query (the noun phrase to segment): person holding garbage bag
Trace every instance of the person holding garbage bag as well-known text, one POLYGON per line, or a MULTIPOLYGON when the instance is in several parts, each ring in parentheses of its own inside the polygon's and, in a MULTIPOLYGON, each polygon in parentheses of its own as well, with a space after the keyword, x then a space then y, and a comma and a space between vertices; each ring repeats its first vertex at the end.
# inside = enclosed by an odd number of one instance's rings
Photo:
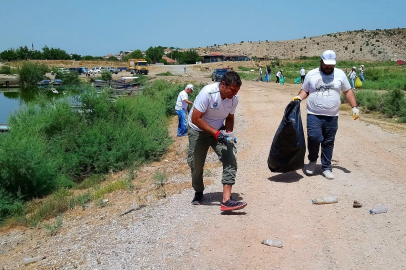
POLYGON ((302 100, 308 98, 307 103, 307 117, 308 155, 309 163, 304 170, 309 176, 314 174, 316 162, 319 156, 319 149, 321 144, 321 160, 323 175, 328 179, 334 179, 331 163, 333 152, 335 137, 338 127, 338 119, 340 102, 340 92, 343 92, 346 99, 352 108, 352 115, 355 121, 359 116, 359 112, 354 93, 345 73, 340 69, 335 68, 336 62, 336 53, 331 50, 327 50, 322 53, 319 68, 314 69, 307 73, 302 88, 297 96, 293 97, 293 101, 298 100, 302 100))
POLYGON ((195 191, 195 195, 191 203, 197 205, 201 204, 204 198, 203 195, 204 188, 203 177, 203 170, 206 157, 209 147, 213 149, 223 164, 223 173, 222 177, 223 191, 223 195, 221 203, 221 211, 225 211, 236 210, 244 208, 247 204, 241 201, 236 201, 231 198, 231 193, 232 187, 235 183, 237 169, 236 150, 234 143, 230 143, 230 138, 235 139, 232 135, 234 127, 234 116, 236 108, 238 104, 238 98, 237 94, 241 86, 241 79, 237 72, 233 71, 228 71, 223 76, 220 83, 216 83, 208 85, 202 88, 195 100, 194 104, 189 115, 188 122, 189 126, 188 131, 189 144, 187 161, 191 169, 192 179, 192 185, 195 191))

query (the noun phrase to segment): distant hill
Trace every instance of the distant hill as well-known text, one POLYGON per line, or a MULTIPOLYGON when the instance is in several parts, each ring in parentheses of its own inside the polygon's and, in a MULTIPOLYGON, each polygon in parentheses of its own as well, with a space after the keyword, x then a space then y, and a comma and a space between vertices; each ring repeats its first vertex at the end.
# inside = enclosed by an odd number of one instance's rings
POLYGON ((310 37, 303 37, 302 39, 281 41, 276 41, 244 42, 232 44, 228 44, 196 48, 199 55, 204 55, 213 52, 219 52, 225 54, 237 54, 260 58, 299 59, 305 57, 320 56, 323 51, 327 49, 333 49, 337 54, 338 60, 359 60, 368 61, 405 60, 406 56, 406 28, 391 29, 361 30, 333 33, 320 36, 310 37))

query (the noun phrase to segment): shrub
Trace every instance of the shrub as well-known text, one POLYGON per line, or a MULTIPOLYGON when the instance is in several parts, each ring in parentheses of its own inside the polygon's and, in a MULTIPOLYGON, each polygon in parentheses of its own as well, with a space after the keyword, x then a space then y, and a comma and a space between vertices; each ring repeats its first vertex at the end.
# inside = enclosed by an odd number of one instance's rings
POLYGON ((12 74, 12 71, 10 66, 4 65, 2 66, 1 66, 0 70, 0 74, 5 74, 7 75, 12 74))
POLYGON ((0 189, 0 223, 3 219, 2 218, 6 216, 13 215, 18 215, 23 213, 24 211, 24 207, 22 202, 17 193, 17 196, 12 196, 3 189, 0 189))
POLYGON ((102 80, 106 81, 110 81, 112 80, 112 76, 111 72, 103 70, 101 74, 101 76, 102 80))
POLYGON ((70 72, 63 74, 63 76, 62 81, 66 84, 79 84, 80 82, 80 80, 78 72, 74 71, 70 71, 70 72))
POLYGON ((44 64, 28 62, 24 62, 22 66, 18 71, 20 81, 21 85, 36 85, 36 83, 42 80, 43 80, 45 74, 48 70, 48 67, 44 64))
POLYGON ((405 96, 403 91, 399 89, 389 91, 387 94, 384 95, 384 100, 383 111, 388 117, 392 117, 396 115, 401 116, 402 115, 402 111, 406 108, 406 103, 405 96))
MULTIPOLYGON (((155 81, 152 86, 147 86, 142 94, 131 98, 124 98, 111 102, 108 93, 98 93, 93 89, 89 88, 77 98, 82 106, 80 113, 71 109, 67 100, 50 103, 43 100, 28 104, 26 109, 18 111, 9 117, 10 132, 1 137, 0 144, 0 185, 2 189, 0 193, 0 219, 19 210, 19 199, 27 200, 43 196, 56 190, 73 187, 73 182, 78 182, 93 174, 103 174, 147 161, 155 160, 165 152, 170 143, 167 127, 168 123, 167 115, 175 112, 173 106, 178 93, 184 86, 171 85, 162 81, 155 81)), ((45 207, 42 213, 38 213, 39 217, 44 217, 50 212, 45 207)))
POLYGON ((156 74, 156 76, 174 76, 171 72, 167 71, 167 72, 156 74))

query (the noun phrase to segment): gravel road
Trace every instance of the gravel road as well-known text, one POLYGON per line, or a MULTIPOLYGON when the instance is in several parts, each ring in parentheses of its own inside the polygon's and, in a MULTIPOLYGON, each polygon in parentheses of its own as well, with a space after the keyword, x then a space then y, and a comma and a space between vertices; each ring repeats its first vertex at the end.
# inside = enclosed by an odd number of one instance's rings
MULTIPOLYGON (((205 204, 192 207, 193 190, 189 187, 177 194, 139 208, 134 192, 122 191, 109 195, 110 205, 104 208, 89 205, 88 209, 71 211, 65 215, 62 229, 54 236, 48 235, 45 229, 30 229, 16 228, 0 235, 0 269, 241 269, 406 269, 406 207, 405 200, 406 182, 404 160, 406 156, 406 135, 396 132, 388 132, 366 121, 362 113, 360 120, 354 121, 347 111, 341 111, 333 158, 335 180, 327 180, 321 174, 320 160, 315 176, 306 176, 301 170, 285 174, 271 173, 267 167, 267 158, 274 134, 280 122, 286 105, 299 90, 301 86, 244 81, 239 94, 240 102, 236 115, 237 156, 239 166, 233 197, 246 201, 249 205, 244 209, 227 215, 221 214, 219 202, 221 195, 221 169, 213 153, 208 156, 207 166, 212 168, 206 177, 213 180, 213 184, 207 186, 205 204), (313 205, 311 199, 321 195, 338 195, 338 204, 324 205, 313 205), (262 239, 283 239, 283 249, 261 245, 262 239), (369 208, 380 205, 388 206, 389 212, 377 215, 369 215, 369 208), (27 266, 23 266, 23 258, 32 257, 43 255, 45 259, 27 266), (363 204, 363 208, 352 208, 354 199, 363 204), (119 215, 129 208, 140 209, 123 216, 119 215)), ((176 138, 179 157, 163 161, 164 165, 185 168, 181 172, 172 175, 168 182, 189 183, 190 178, 186 163, 187 138, 176 138)), ((183 79, 211 83, 210 79, 201 77, 183 79)), ((305 122, 305 104, 302 102, 302 116, 305 122)))

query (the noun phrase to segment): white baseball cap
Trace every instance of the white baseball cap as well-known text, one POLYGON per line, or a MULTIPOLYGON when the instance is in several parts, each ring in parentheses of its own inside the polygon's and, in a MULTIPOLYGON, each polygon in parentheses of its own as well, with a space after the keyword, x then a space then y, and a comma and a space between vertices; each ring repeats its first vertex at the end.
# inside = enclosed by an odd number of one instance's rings
POLYGON ((184 88, 187 89, 191 89, 193 91, 194 90, 193 87, 195 87, 191 84, 189 84, 184 88))
POLYGON ((322 53, 321 58, 323 61, 325 65, 335 65, 336 63, 336 55, 334 51, 332 50, 327 50, 322 53))

